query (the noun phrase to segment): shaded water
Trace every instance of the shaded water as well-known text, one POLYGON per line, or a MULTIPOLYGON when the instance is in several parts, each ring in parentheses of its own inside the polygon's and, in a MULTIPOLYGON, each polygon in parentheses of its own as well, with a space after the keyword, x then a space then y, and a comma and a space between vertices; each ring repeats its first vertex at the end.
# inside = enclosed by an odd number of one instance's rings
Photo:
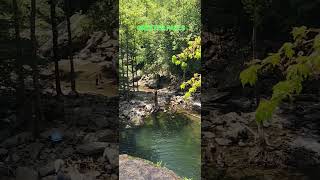
POLYGON ((201 175, 201 152, 200 129, 201 131, 200 123, 200 119, 191 119, 186 116, 180 114, 170 115, 170 114, 161 112, 149 118, 144 126, 139 128, 122 130, 120 138, 120 154, 127 154, 149 160, 155 163, 162 162, 162 165, 173 171, 178 175, 182 177, 192 178, 194 180, 199 180, 201 175))

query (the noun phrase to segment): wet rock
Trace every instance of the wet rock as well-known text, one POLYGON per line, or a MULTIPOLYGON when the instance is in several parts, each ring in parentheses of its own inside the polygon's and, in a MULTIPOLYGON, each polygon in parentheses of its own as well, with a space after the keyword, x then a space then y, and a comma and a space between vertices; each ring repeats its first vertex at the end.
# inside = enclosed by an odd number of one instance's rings
POLYGON ((38 180, 39 176, 38 177, 38 172, 30 168, 26 167, 18 167, 16 171, 16 180, 38 180))
POLYGON ((81 154, 88 155, 102 154, 104 150, 109 144, 110 143, 100 142, 89 142, 91 143, 87 143, 77 146, 76 151, 81 154))

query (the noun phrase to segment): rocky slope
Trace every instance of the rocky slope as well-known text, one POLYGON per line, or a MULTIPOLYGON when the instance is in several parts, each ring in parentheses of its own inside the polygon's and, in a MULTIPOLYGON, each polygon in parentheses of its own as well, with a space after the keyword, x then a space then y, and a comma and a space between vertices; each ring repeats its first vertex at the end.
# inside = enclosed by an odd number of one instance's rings
MULTIPOLYGON (((81 95, 77 98, 64 97, 58 101, 52 96, 46 97, 43 106, 44 114, 46 121, 41 122, 41 133, 39 138, 34 139, 31 133, 26 126, 24 130, 10 132, 5 136, 6 129, 1 129, 0 132, 2 139, 0 143, 0 177, 5 179, 28 180, 36 180, 40 179, 47 180, 56 178, 55 170, 57 170, 57 162, 63 176, 71 177, 71 180, 81 180, 88 179, 92 180, 99 179, 118 179, 118 121, 118 111, 116 107, 118 102, 117 98, 111 98, 85 94, 87 95, 81 95)), ((9 118, 7 123, 12 124, 17 123, 12 121, 15 118, 9 118)))
MULTIPOLYGON (((320 177, 319 170, 320 165, 319 120, 320 104, 319 94, 313 93, 317 91, 317 82, 310 87, 306 87, 304 93, 299 96, 295 97, 293 103, 285 102, 278 109, 271 121, 264 123, 264 127, 267 138, 270 145, 262 152, 256 147, 257 129, 254 112, 257 105, 254 96, 254 88, 242 88, 239 79, 239 73, 244 66, 244 62, 247 56, 240 51, 241 48, 237 42, 238 38, 233 32, 233 30, 222 30, 214 33, 204 33, 203 44, 204 55, 203 64, 203 84, 201 98, 202 108, 201 112, 202 118, 202 178, 207 179, 256 179, 260 180, 269 179, 316 179, 320 177)), ((274 79, 268 74, 261 83, 261 87, 270 87, 274 79)), ((260 88, 261 97, 268 97, 270 91, 265 88, 260 88)))

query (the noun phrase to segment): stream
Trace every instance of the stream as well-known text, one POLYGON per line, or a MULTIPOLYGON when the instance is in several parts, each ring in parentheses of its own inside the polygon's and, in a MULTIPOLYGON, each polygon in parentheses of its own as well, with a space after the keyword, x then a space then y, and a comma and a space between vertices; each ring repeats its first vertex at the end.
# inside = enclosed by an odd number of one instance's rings
POLYGON ((145 125, 139 128, 125 129, 121 131, 120 140, 120 154, 129 154, 129 155, 149 160, 156 164, 160 164, 173 171, 181 177, 192 178, 192 180, 200 180, 201 174, 201 133, 200 119, 188 117, 182 114, 172 114, 160 112, 146 119, 145 125))

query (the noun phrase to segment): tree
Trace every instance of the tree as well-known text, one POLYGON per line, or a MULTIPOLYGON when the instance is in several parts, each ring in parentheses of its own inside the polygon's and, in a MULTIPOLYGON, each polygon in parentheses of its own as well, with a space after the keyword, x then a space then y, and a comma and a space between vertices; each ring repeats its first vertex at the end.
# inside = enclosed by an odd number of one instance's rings
POLYGON ((256 45, 256 41, 257 31, 258 26, 262 23, 264 11, 267 5, 267 4, 266 0, 242 0, 243 5, 246 12, 249 16, 250 20, 252 23, 252 59, 255 59, 256 57, 255 49, 256 45))
POLYGON ((30 34, 32 46, 32 59, 33 79, 34 91, 35 101, 34 102, 35 116, 33 124, 33 132, 35 137, 39 137, 39 122, 42 120, 41 105, 40 89, 39 84, 39 75, 37 55, 37 43, 36 39, 35 30, 36 24, 35 26, 36 18, 36 0, 31 0, 31 6, 30 25, 30 34))
POLYGON ((55 65, 55 79, 57 97, 62 95, 62 92, 60 82, 59 62, 58 47, 58 34, 56 20, 56 0, 49 0, 50 8, 50 12, 52 29, 52 33, 53 49, 53 57, 55 65))
POLYGON ((284 43, 281 48, 277 52, 269 54, 269 56, 262 60, 255 60, 250 62, 248 67, 240 73, 241 82, 243 86, 248 85, 252 86, 256 84, 259 76, 259 74, 276 69, 283 73, 279 76, 282 80, 280 81, 272 87, 273 92, 271 98, 261 100, 256 110, 255 117, 259 129, 258 144, 259 147, 263 152, 268 144, 263 128, 263 123, 267 120, 271 120, 273 114, 280 103, 287 99, 291 99, 300 94, 303 88, 303 82, 309 79, 319 78, 320 70, 320 32, 303 26, 302 27, 294 27, 291 33, 294 41, 284 43))
POLYGON ((18 119, 22 121, 24 121, 25 109, 24 111, 25 101, 25 94, 24 77, 23 73, 22 56, 22 49, 20 43, 21 40, 20 35, 20 13, 17 2, 16 0, 13 0, 14 21, 15 36, 16 46, 16 53, 15 70, 18 77, 17 80, 18 81, 16 87, 17 104, 18 114, 18 119))
POLYGON ((71 94, 77 94, 76 90, 75 75, 74 65, 73 58, 72 40, 71 28, 70 19, 70 13, 71 1, 69 0, 64 0, 65 10, 65 15, 67 24, 68 38, 69 59, 70 63, 70 74, 71 90, 71 94))
MULTIPOLYGON (((174 1, 164 0, 158 1, 144 0, 142 3, 138 0, 133 0, 129 2, 124 0, 120 0, 119 4, 120 8, 120 26, 119 31, 120 37, 125 38, 120 43, 120 51, 128 52, 127 56, 120 56, 124 61, 129 60, 127 63, 120 63, 120 70, 129 66, 131 70, 130 76, 123 78, 124 84, 128 84, 127 79, 132 80, 132 85, 130 84, 134 91, 135 86, 139 87, 139 84, 134 82, 138 76, 138 71, 143 75, 148 76, 158 82, 162 75, 167 77, 174 76, 181 80, 184 75, 188 80, 190 77, 190 82, 194 80, 198 81, 197 85, 202 84, 197 80, 201 79, 198 73, 194 78, 194 73, 200 71, 200 61, 190 61, 187 69, 181 69, 171 62, 172 56, 181 52, 188 46, 188 41, 200 35, 200 2, 197 0, 188 0, 174 1)), ((158 86, 151 88, 160 88, 158 86)))
MULTIPOLYGON (((201 59, 201 39, 202 38, 198 37, 193 41, 189 41, 189 47, 188 47, 181 53, 172 57, 172 63, 181 67, 185 74, 187 68, 190 61, 191 60, 200 61, 201 59)), ((192 78, 187 81, 182 83, 180 86, 181 89, 185 89, 186 87, 190 87, 189 88, 184 97, 189 98, 192 94, 193 93, 197 91, 197 89, 201 87, 201 74, 197 73, 194 73, 192 78)))

